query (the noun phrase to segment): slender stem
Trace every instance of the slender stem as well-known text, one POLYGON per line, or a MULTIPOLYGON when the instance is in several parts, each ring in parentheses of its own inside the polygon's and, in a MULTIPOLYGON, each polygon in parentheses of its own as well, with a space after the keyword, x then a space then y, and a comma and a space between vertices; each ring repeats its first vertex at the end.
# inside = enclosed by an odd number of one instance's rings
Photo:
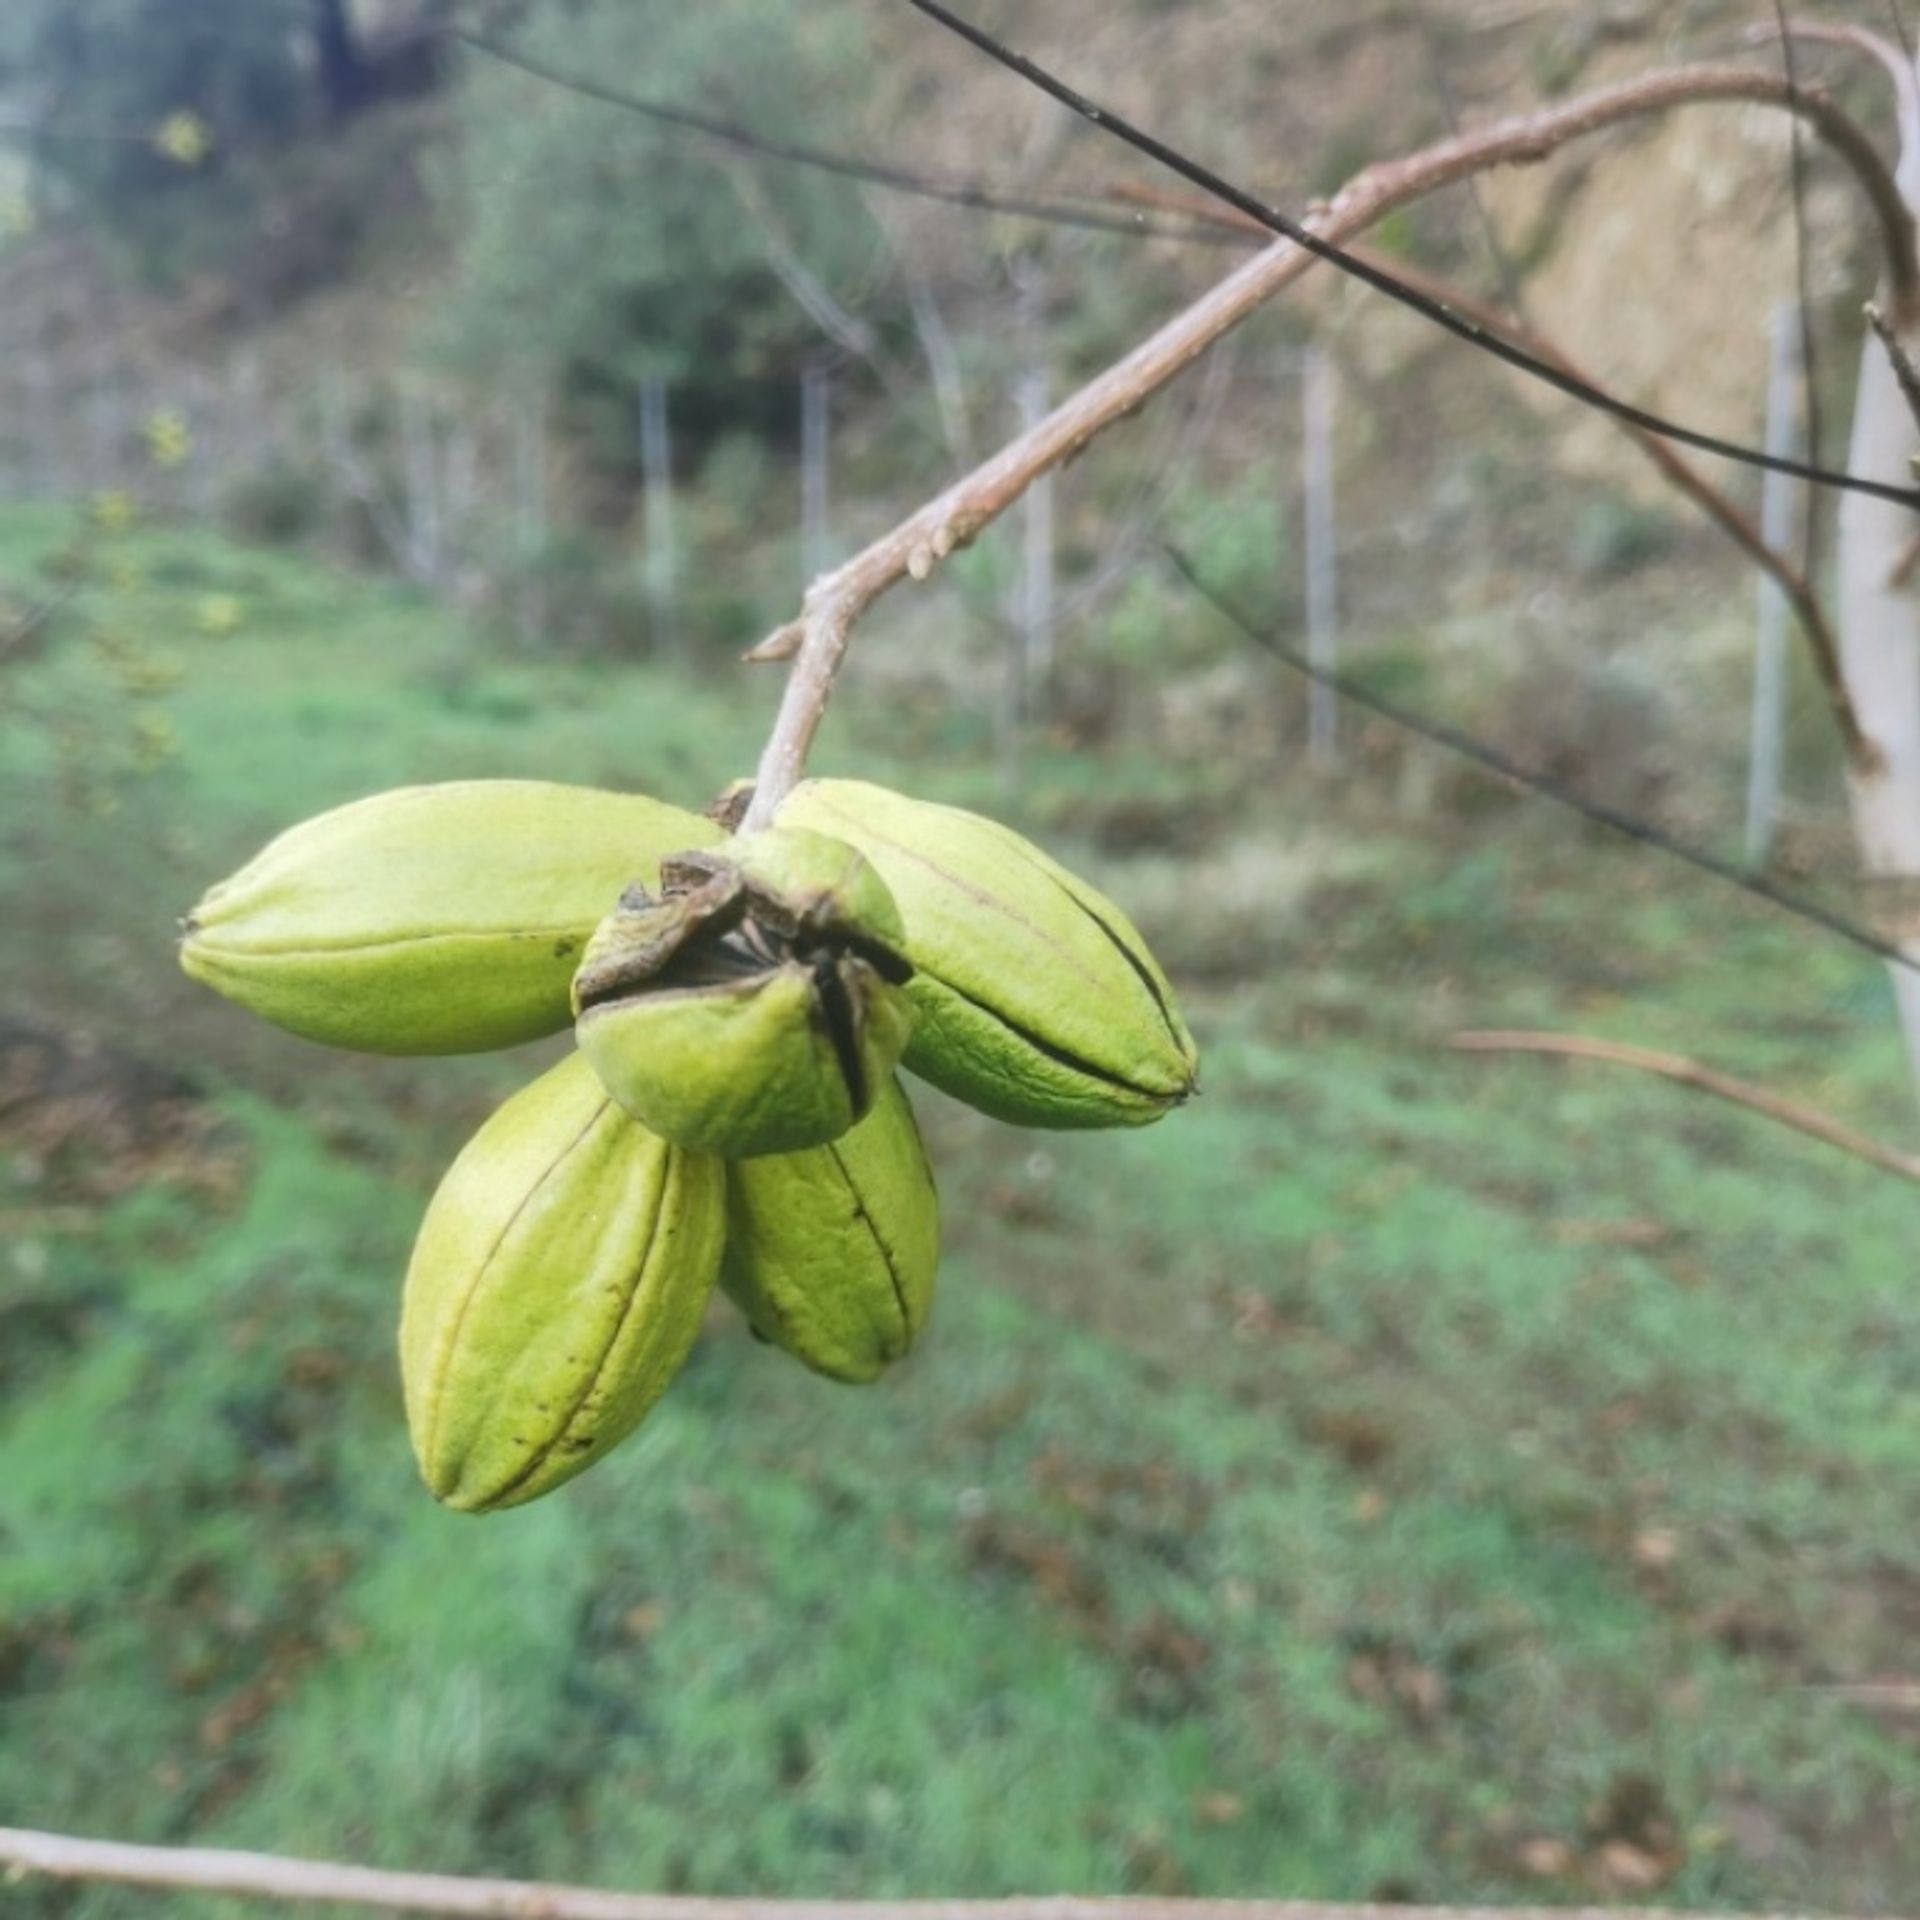
MULTIPOLYGON (((1904 116, 1911 115, 1920 104, 1920 75, 1916 75, 1913 62, 1888 40, 1861 25, 1789 20, 1787 31, 1793 38, 1813 43, 1845 47, 1866 54, 1881 65, 1894 86, 1904 116)), ((1764 24, 1753 29, 1747 39, 1757 42, 1778 38, 1778 27, 1764 24)))
MULTIPOLYGON (((452 1917, 456 1920, 1495 1920, 1493 1915, 1468 1909, 1342 1905, 1286 1901, 1050 1896, 984 1900, 854 1901, 634 1895, 569 1886, 400 1872, 250 1853, 118 1844, 0 1828, 0 1886, 36 1875, 67 1880, 452 1917)), ((1496 1920, 1574 1920, 1565 1909, 1502 1909, 1496 1920)), ((1610 1907, 1606 1920, 1671 1920, 1666 1914, 1610 1907)))
POLYGON ((81 590, 82 580, 75 578, 29 609, 0 631, 0 660, 24 649, 81 590))
MULTIPOLYGON (((1860 723, 1842 671, 1838 638, 1806 574, 1784 553, 1768 543, 1755 521, 1677 448, 1636 424, 1615 418, 1614 423, 1674 488, 1697 505, 1755 565, 1772 578, 1795 611, 1850 761, 1860 772, 1876 769, 1881 756, 1860 723)), ((1404 278, 1506 333, 1537 355, 1590 382, 1593 376, 1544 335, 1487 306, 1445 282, 1396 259, 1394 267, 1404 278)))
MULTIPOLYGON (((744 828, 766 826, 799 778, 856 623, 879 598, 904 579, 922 580, 1005 512, 1039 476, 1078 456, 1103 430, 1131 414, 1235 327, 1317 264, 1309 251, 1283 239, 1263 249, 1034 427, 809 590, 801 617, 775 633, 749 657, 795 663, 756 777, 744 828)), ((1891 285, 1903 310, 1920 307, 1920 258, 1901 191, 1865 134, 1824 95, 1771 74, 1737 66, 1703 65, 1664 70, 1431 146, 1407 158, 1367 168, 1304 223, 1320 239, 1342 245, 1400 207, 1493 167, 1539 163, 1570 143, 1631 119, 1692 103, 1740 101, 1772 106, 1805 117, 1851 165, 1880 220, 1891 285)))
POLYGON ((1914 535, 1900 553, 1890 571, 1887 583, 1890 589, 1897 590, 1909 584, 1920 570, 1920 529, 1914 535))
POLYGON ((1728 1076, 1684 1056, 1656 1052, 1629 1045, 1580 1036, 1540 1032, 1457 1032, 1448 1043, 1454 1050, 1479 1054, 1523 1053, 1581 1059, 1626 1067, 1673 1080, 1760 1114, 1903 1179, 1920 1184, 1920 1157, 1897 1150, 1858 1132, 1824 1114, 1751 1083, 1728 1076))
POLYGON ((1877 305, 1869 304, 1865 309, 1865 317, 1891 363, 1901 394, 1916 422, 1920 425, 1920 368, 1892 324, 1877 305))

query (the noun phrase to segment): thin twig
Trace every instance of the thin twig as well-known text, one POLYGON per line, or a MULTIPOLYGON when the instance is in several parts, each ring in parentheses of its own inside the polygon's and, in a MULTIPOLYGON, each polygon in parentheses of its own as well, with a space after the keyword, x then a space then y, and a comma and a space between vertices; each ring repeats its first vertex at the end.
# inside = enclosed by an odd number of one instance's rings
POLYGON ((847 308, 807 264, 784 230, 756 176, 742 165, 727 168, 729 181, 758 230, 772 271, 795 301, 823 334, 847 355, 868 362, 886 380, 897 376, 897 369, 881 361, 879 343, 873 326, 847 308))
POLYGON ((23 650, 81 590, 82 580, 77 573, 75 577, 15 619, 0 635, 0 660, 23 650))
MULTIPOLYGON (((1825 433, 1807 215, 1808 190, 1806 145, 1798 119, 1790 122, 1790 194, 1793 219, 1797 325, 1800 337, 1802 393, 1808 458, 1817 465, 1822 461, 1825 433)), ((1820 549, 1825 500, 1823 490, 1815 489, 1808 494, 1802 542, 1802 571, 1810 576, 1814 572, 1820 549)), ((1800 78, 1795 37, 1791 30, 1784 0, 1773 0, 1785 78, 1797 88, 1800 78)))
MULTIPOLYGON (((1467 183, 1468 195, 1500 287, 1501 297, 1507 311, 1516 318, 1525 318, 1525 303, 1518 269, 1502 238, 1497 221, 1477 178, 1467 183)), ((1446 50, 1438 26, 1429 14, 1416 9, 1429 71, 1450 138, 1460 138, 1465 127, 1448 69, 1446 50)))
MULTIPOLYGON (((1394 275, 1351 257, 1335 241, 1216 172, 1073 85, 939 0, 906 0, 909 5, 1087 123, 1211 195, 1259 219, 1264 226, 1468 344, 1505 361, 1596 408, 1620 412, 1675 441, 1760 469, 1920 511, 1920 487, 1897 485, 1801 459, 1766 452, 1640 408, 1628 407, 1543 363, 1444 306, 1428 301, 1394 275)), ((1885 173, 1866 133, 1823 96, 1785 84, 1785 96, 1812 119, 1837 114, 1834 140, 1854 143, 1866 164, 1885 173)), ((1912 217, 1898 200, 1888 209, 1910 236, 1895 265, 1903 322, 1920 287, 1920 264, 1912 256, 1912 217)))
POLYGON ((1479 1054, 1525 1053, 1597 1061, 1652 1074, 1689 1086, 1759 1114, 1905 1180, 1920 1183, 1920 1156, 1910 1155, 1864 1135, 1822 1113, 1746 1081, 1727 1076, 1686 1057, 1588 1037, 1544 1032, 1477 1031, 1455 1033, 1447 1043, 1455 1051, 1479 1054))
POLYGON ((974 444, 965 378, 959 355, 928 274, 907 254, 895 245, 883 222, 876 222, 892 250, 908 297, 909 308, 932 386, 948 452, 957 467, 974 459, 974 444))
MULTIPOLYGON (((1862 727, 1841 667, 1839 640, 1805 571, 1768 543, 1754 519, 1677 449, 1655 435, 1617 417, 1613 422, 1676 490, 1695 503, 1757 566, 1772 578, 1795 611, 1851 764, 1860 773, 1878 772, 1884 762, 1880 751, 1862 727)), ((1438 278, 1397 261, 1399 272, 1465 311, 1472 312, 1526 344, 1532 352, 1590 380, 1592 376, 1545 335, 1491 309, 1438 278)))
POLYGON ((1897 591, 1911 583, 1920 567, 1920 530, 1917 530, 1897 558, 1889 574, 1887 582, 1889 589, 1897 591))
POLYGON ((1489 1909, 1157 1898, 1048 1896, 985 1900, 845 1901, 634 1895, 559 1885, 398 1872, 248 1853, 117 1844, 0 1828, 0 1871, 13 1880, 36 1874, 50 1878, 454 1917, 458 1920, 1671 1920, 1648 1910, 1489 1909))
MULTIPOLYGON (((1838 638, 1806 574, 1767 542, 1752 517, 1667 441, 1616 416, 1609 416, 1671 484, 1700 507, 1780 588, 1797 614, 1850 759, 1860 772, 1874 772, 1882 762, 1880 750, 1862 729, 1841 668, 1838 638)), ((1530 351, 1593 383, 1596 377, 1535 328, 1521 323, 1515 313, 1502 313, 1437 276, 1396 258, 1394 268, 1410 283, 1524 344, 1530 351)), ((1129 191, 1143 203, 1204 218, 1205 203, 1154 188, 1129 191)), ((1244 232, 1256 224, 1232 209, 1221 208, 1214 214, 1223 224, 1244 232)), ((1362 259, 1381 259, 1370 247, 1355 243, 1348 249, 1362 259)), ((1914 552, 1920 562, 1920 536, 1916 535, 1914 552)))
POLYGON ((1864 309, 1867 322, 1888 356, 1902 395, 1915 419, 1916 424, 1920 426, 1920 371, 1907 347, 1903 344, 1891 323, 1877 305, 1870 303, 1864 309))
POLYGON ((1855 1683, 1814 1684, 1804 1687, 1801 1691, 1847 1704, 1878 1709, 1900 1714, 1920 1713, 1920 1682, 1862 1682, 1855 1683))
POLYGON ((1257 622, 1204 580, 1178 549, 1167 548, 1165 557, 1178 576, 1243 636, 1316 685, 1328 687, 1343 698, 1529 792, 1535 793, 1634 843, 1658 851, 1896 967, 1920 976, 1920 958, 1869 926, 1695 844, 1691 844, 1650 821, 1581 793, 1538 768, 1519 761, 1492 743, 1413 708, 1349 672, 1318 665, 1308 654, 1257 622))
MULTIPOLYGON (((1005 512, 1040 475, 1076 457, 1105 429, 1136 411, 1234 327, 1312 269, 1317 256, 1289 239, 1269 245, 1036 426, 809 590, 801 618, 776 632, 751 657, 795 662, 763 757, 745 827, 765 827, 800 776, 855 624, 879 598, 904 579, 922 580, 1005 512)), ((1707 101, 1752 101, 1804 115, 1848 156, 1882 219, 1894 284, 1910 285, 1914 271, 1913 226, 1894 183, 1863 133, 1822 98, 1788 86, 1779 76, 1738 67, 1696 66, 1664 70, 1365 169, 1335 199, 1306 217, 1317 240, 1342 245, 1403 205, 1492 168, 1540 162, 1574 141, 1643 115, 1707 101)))
MULTIPOLYGON (((1886 39, 1861 25, 1790 20, 1787 27, 1791 37, 1813 43, 1841 46, 1867 54, 1884 68, 1900 99, 1903 116, 1920 111, 1920 78, 1916 77, 1912 64, 1886 39)), ((1754 27, 1746 37, 1752 44, 1778 38, 1778 25, 1763 25, 1754 27)))
POLYGON ((1069 194, 1025 195, 975 180, 930 176, 860 156, 796 142, 768 139, 750 128, 671 102, 637 95, 593 78, 567 72, 482 33, 454 28, 450 37, 475 51, 577 95, 704 136, 721 145, 786 164, 799 165, 905 195, 978 211, 1097 231, 1218 245, 1219 230, 1207 224, 1158 224, 1118 214, 1096 200, 1069 194))

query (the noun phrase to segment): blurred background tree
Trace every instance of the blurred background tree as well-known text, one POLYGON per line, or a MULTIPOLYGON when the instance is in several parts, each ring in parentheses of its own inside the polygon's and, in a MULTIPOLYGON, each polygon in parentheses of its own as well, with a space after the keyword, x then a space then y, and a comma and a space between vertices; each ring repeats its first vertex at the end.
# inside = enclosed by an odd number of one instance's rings
MULTIPOLYGON (((463 372, 550 367, 614 445, 631 442, 634 389, 650 376, 672 381, 679 419, 702 436, 727 426, 763 424, 792 410, 791 393, 766 386, 821 344, 817 323, 780 281, 771 256, 795 259, 834 296, 857 304, 886 266, 881 234, 853 185, 797 167, 746 174, 713 143, 558 89, 536 87, 522 73, 483 67, 462 94, 460 158, 445 180, 465 237, 437 331, 441 353, 463 372)), ((575 74, 616 76, 636 94, 747 124, 770 141, 834 122, 859 58, 858 22, 843 5, 751 0, 720 10, 641 0, 618 8, 544 5, 524 21, 515 44, 575 74)))
POLYGON ((247 162, 353 117, 389 91, 420 84, 433 58, 425 27, 440 16, 440 0, 385 11, 374 33, 351 0, 97 0, 81 8, 58 0, 16 0, 0 19, 0 87, 41 130, 34 144, 41 177, 75 211, 98 221, 151 270, 167 262, 177 241, 182 204, 192 200, 196 226, 247 217, 255 203, 247 162), (210 181, 218 215, 206 210, 210 181))

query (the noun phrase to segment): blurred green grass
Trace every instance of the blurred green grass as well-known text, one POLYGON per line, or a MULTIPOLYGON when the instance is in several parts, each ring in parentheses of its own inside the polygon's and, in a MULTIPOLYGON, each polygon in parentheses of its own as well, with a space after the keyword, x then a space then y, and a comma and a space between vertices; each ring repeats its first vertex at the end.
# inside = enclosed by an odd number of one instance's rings
MULTIPOLYGON (((171 967, 171 916, 278 826, 377 786, 491 772, 647 785, 693 805, 750 765, 774 682, 486 652, 406 592, 163 529, 132 534, 7 685, 0 720, 0 1006, 194 1083, 213 1130, 115 1180, 108 1144, 13 1116, 0 1144, 0 1818, 23 1825, 657 1889, 865 1896, 1057 1889, 1493 1901, 1655 1891, 1673 1904, 1895 1911, 1920 1864, 1916 1722, 1876 1714, 1833 1689, 1913 1677, 1920 1608, 1920 1294, 1912 1285, 1916 1196, 1863 1166, 1650 1080, 1446 1053, 1454 1025, 1553 1024, 1690 1050, 1897 1137, 1911 1122, 1884 982, 1872 965, 1759 908, 1518 800, 1455 819, 1303 782, 1236 796, 1210 776, 1040 749, 1017 801, 1000 800, 987 758, 933 759, 952 715, 901 713, 852 680, 821 760, 1012 812, 1133 902, 1190 997, 1207 1073, 1193 1108, 1142 1135, 1030 1137, 923 1100, 948 1222, 941 1302, 923 1350, 874 1390, 832 1388, 756 1346, 722 1310, 661 1412, 605 1467, 530 1511, 474 1523, 434 1509, 408 1460, 391 1350, 396 1294, 414 1221, 439 1167, 528 1058, 416 1065, 325 1056, 193 993, 171 967), (1213 821, 1195 861, 1099 849, 1100 808, 1145 797, 1213 821), (131 633, 174 683, 132 692, 99 631, 131 633), (178 745, 143 770, 126 743, 159 711, 178 745), (214 596, 240 603, 233 632, 204 631, 214 596)), ((6 1911, 71 1920, 231 1913, 223 1903, 17 1888, 6 1911)), ((66 533, 56 515, 0 517, 0 581, 31 580, 66 533)))

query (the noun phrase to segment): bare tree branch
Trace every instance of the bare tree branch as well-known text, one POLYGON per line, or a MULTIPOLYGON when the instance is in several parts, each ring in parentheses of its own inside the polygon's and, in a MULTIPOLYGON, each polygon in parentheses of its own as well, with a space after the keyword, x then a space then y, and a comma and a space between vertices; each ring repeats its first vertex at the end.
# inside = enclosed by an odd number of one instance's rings
POLYGON ((1900 1681, 1808 1685, 1802 1691, 1846 1704, 1881 1710, 1894 1714, 1920 1714, 1920 1683, 1900 1681))
POLYGON ((1901 392, 1916 423, 1920 425, 1920 369, 1916 368, 1915 360, 1879 307, 1871 303, 1864 309, 1867 322, 1888 356, 1901 392))
POLYGON ((1753 1084, 1720 1073, 1686 1057, 1588 1037, 1539 1032, 1479 1031, 1455 1033, 1448 1043, 1456 1051, 1480 1054, 1526 1053, 1580 1059, 1621 1066, 1673 1080, 1755 1112, 1905 1180, 1920 1183, 1920 1158, 1880 1143, 1819 1112, 1753 1084))
MULTIPOLYGON (((944 0, 905 0, 909 6, 1084 122, 1214 197, 1256 217, 1267 228, 1465 342, 1603 410, 1621 410, 1624 404, 1587 388, 1452 310, 1427 300, 1393 275, 1348 255, 1340 245, 1127 118, 1111 104, 1092 97, 944 0)), ((1628 404, 1627 415, 1668 438, 1737 462, 1920 512, 1920 486, 1884 482, 1789 455, 1774 454, 1628 404)), ((1787 97, 1812 103, 1789 79, 1787 97)))
POLYGON ((0 1828, 0 1884, 37 1875, 60 1879, 452 1917, 456 1920, 1672 1920, 1668 1915, 1622 1908, 1583 1914, 1571 1909, 1453 1909, 1273 1901, 1191 1900, 1138 1897, 1092 1898, 1061 1896, 964 1901, 842 1901, 628 1895, 579 1887, 398 1872, 240 1852, 124 1845, 0 1828))
POLYGON ((1896 559, 1888 575, 1887 584, 1890 589, 1897 590, 1909 584, 1920 569, 1920 531, 1918 529, 1896 559))
MULTIPOLYGON (((761 760, 745 827, 764 827, 800 777, 854 626, 877 599, 904 579, 922 581, 1016 502, 1038 476, 1078 456, 1103 430, 1132 413, 1242 321, 1317 265, 1315 255, 1288 239, 1269 245, 1024 435, 809 590, 801 619, 775 632, 751 658, 794 661, 778 716, 761 760)), ((1492 168, 1543 161, 1565 146, 1620 123, 1683 105, 1735 100, 1770 105, 1805 117, 1851 164, 1881 221, 1890 279, 1905 306, 1920 310, 1913 222, 1896 183, 1861 129, 1824 96, 1768 73, 1732 66, 1701 65, 1662 70, 1366 169, 1305 222, 1317 239, 1343 244, 1401 206, 1492 168)))
MULTIPOLYGON (((1870 769, 1879 763, 1880 753, 1863 729, 1842 672, 1838 638, 1805 572, 1768 543, 1752 518, 1678 449, 1629 421, 1614 417, 1613 421, 1673 487, 1700 508, 1759 568, 1773 579, 1795 611, 1847 753, 1855 768, 1870 769)), ((1593 383, 1594 376, 1538 331, 1488 307, 1443 281, 1395 260, 1396 271, 1462 310, 1482 316, 1485 324, 1502 329, 1534 353, 1593 383)))
POLYGON ((0 661, 25 650, 72 599, 79 593, 84 581, 77 569, 74 577, 0 629, 0 661))
MULTIPOLYGON (((1768 544, 1753 519, 1676 447, 1630 421, 1609 416, 1675 488, 1694 502, 1781 588, 1800 623, 1851 763, 1864 771, 1878 764, 1880 753, 1862 728, 1841 669, 1838 638, 1806 574, 1768 544)), ((1395 257, 1392 268, 1415 287, 1523 343, 1530 352, 1597 386, 1595 376, 1534 328, 1462 291, 1457 286, 1395 257)), ((1150 189, 1129 191, 1129 197, 1163 209, 1205 217, 1206 206, 1186 196, 1150 189)), ((1256 229, 1256 222, 1232 209, 1220 208, 1212 216, 1236 230, 1256 229)), ((1360 258, 1381 259, 1371 249, 1355 243, 1348 249, 1360 258)))
MULTIPOLYGON (((958 466, 972 460, 974 445, 965 378, 956 346, 927 274, 887 237, 907 291, 910 312, 932 384, 948 452, 958 466)), ((888 232, 883 222, 877 222, 882 233, 888 232)))
POLYGON ((785 164, 800 165, 898 193, 978 211, 1131 236, 1214 243, 1219 235, 1209 226, 1151 227, 1118 215, 1095 201, 1071 194, 1025 195, 978 181, 925 175, 850 153, 765 138, 748 127, 695 111, 679 103, 643 97, 611 86, 601 80, 564 72, 483 33, 455 27, 449 37, 474 50, 565 90, 635 114, 704 135, 720 145, 785 164))
MULTIPOLYGON (((1852 24, 1789 20, 1787 29, 1793 38, 1813 43, 1840 46, 1864 53, 1882 65, 1891 80, 1898 99, 1903 125, 1920 118, 1920 77, 1904 54, 1884 37, 1864 27, 1852 24)), ((1755 43, 1779 38, 1777 26, 1756 26, 1746 38, 1755 43)))
POLYGON ((892 369, 880 363, 878 339, 872 326, 845 307, 806 262, 791 241, 755 175, 743 166, 728 167, 729 181, 760 234, 770 268, 786 290, 823 334, 845 353, 874 365, 884 378, 890 378, 892 369))

